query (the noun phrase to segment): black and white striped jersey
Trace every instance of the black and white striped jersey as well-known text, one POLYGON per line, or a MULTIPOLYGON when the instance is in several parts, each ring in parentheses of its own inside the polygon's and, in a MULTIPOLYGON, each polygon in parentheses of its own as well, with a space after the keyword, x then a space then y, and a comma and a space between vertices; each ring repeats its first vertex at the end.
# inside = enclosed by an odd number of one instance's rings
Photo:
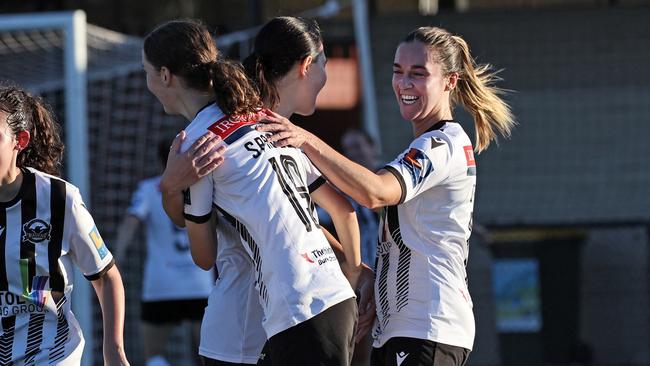
POLYGON ((32 169, 22 169, 23 181, 17 197, 8 202, 0 202, 0 305, 2 328, 0 339, 0 365, 68 365, 79 364, 84 342, 80 327, 71 311, 71 300, 73 265, 77 266, 89 280, 100 278, 114 263, 112 256, 106 247, 76 187, 60 179, 32 169))
POLYGON ((475 329, 471 298, 468 291, 466 277, 466 263, 468 256, 468 242, 471 231, 474 193, 476 180, 476 166, 470 139, 459 124, 451 121, 444 121, 435 125, 412 142, 407 150, 384 168, 394 174, 402 188, 402 196, 398 205, 383 208, 380 217, 375 288, 377 311, 377 320, 373 334, 375 347, 380 347, 391 337, 406 337, 422 339, 472 349, 475 329))
POLYGON ((194 222, 205 222, 210 219, 213 205, 235 226, 244 240, 246 249, 253 261, 256 274, 255 283, 265 315, 263 325, 268 338, 278 333, 315 316, 332 306, 355 296, 353 291, 343 274, 333 251, 320 228, 310 194, 325 181, 301 150, 292 147, 277 148, 266 140, 266 135, 255 130, 257 116, 227 117, 213 104, 200 111, 186 130, 187 137, 181 150, 185 150, 209 130, 221 137, 226 145, 225 160, 215 171, 192 186, 185 198, 185 218, 194 222))

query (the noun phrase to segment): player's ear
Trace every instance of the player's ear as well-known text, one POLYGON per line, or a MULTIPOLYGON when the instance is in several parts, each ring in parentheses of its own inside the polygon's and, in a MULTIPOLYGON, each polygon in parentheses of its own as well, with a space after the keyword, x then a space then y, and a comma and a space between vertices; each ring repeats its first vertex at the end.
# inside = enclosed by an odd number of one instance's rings
POLYGON ((16 138, 16 144, 14 148, 20 152, 28 146, 31 138, 29 131, 24 130, 17 133, 16 138))
POLYGON ((456 87, 459 77, 458 73, 454 72, 451 72, 447 77, 446 83, 445 86, 445 91, 450 91, 454 89, 456 87))
POLYGON ((166 66, 162 66, 160 69, 159 74, 161 81, 164 86, 168 86, 172 83, 171 82, 172 75, 170 71, 166 66))
POLYGON ((299 73, 300 77, 305 77, 307 74, 311 65, 314 61, 314 58, 311 56, 307 56, 300 62, 299 67, 299 73))

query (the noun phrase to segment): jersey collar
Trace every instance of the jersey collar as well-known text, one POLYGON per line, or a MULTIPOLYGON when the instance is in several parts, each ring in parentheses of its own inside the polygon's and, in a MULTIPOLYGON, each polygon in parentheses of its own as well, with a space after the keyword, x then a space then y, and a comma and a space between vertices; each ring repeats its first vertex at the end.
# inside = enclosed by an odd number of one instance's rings
POLYGON ((425 131, 425 133, 430 132, 436 130, 438 130, 443 127, 445 123, 458 123, 458 121, 454 120, 441 120, 435 124, 431 127, 425 131))

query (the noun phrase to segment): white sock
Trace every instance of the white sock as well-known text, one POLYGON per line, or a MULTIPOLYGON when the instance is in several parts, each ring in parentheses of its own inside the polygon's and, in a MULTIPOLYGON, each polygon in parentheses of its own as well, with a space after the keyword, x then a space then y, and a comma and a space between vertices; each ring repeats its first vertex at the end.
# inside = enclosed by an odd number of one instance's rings
POLYGON ((146 366, 171 366, 171 364, 166 360, 164 356, 160 355, 156 355, 156 356, 149 358, 146 362, 146 366))

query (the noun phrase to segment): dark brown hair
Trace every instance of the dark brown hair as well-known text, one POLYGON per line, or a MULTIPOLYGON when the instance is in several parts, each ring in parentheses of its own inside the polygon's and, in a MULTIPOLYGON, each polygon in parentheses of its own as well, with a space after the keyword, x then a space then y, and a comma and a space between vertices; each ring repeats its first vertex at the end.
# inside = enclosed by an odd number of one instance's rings
POLYGON ((17 167, 30 167, 59 177, 64 146, 60 138, 60 126, 56 122, 49 107, 41 98, 37 97, 18 87, 10 85, 0 85, 0 110, 7 114, 7 123, 11 131, 15 135, 22 131, 28 131, 30 135, 30 143, 17 155, 17 167))
POLYGON ((196 20, 175 20, 164 23, 153 30, 145 37, 143 48, 147 61, 159 70, 163 67, 168 68, 171 73, 182 78, 187 87, 202 91, 213 89, 217 104, 226 115, 252 113, 259 109, 262 105, 258 92, 254 85, 248 78, 242 66, 238 62, 221 59, 213 38, 205 26, 196 20))
POLYGON ((280 101, 275 83, 289 72, 294 65, 309 56, 316 57, 322 47, 322 37, 317 21, 288 16, 286 17, 276 17, 265 24, 260 30, 255 40, 253 53, 242 62, 249 76, 255 83, 259 90, 261 98, 268 108, 274 109, 280 101))

